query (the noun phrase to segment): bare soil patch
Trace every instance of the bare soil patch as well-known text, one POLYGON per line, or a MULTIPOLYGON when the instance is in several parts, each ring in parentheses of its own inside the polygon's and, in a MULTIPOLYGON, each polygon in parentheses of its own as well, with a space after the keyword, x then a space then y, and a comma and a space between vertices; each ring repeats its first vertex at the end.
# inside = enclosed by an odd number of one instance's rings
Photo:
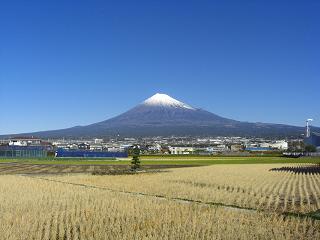
MULTIPOLYGON (((58 174, 81 173, 86 173, 100 175, 107 175, 132 174, 131 167, 130 165, 112 165, 108 164, 104 165, 98 164, 100 165, 81 165, 59 164, 37 164, 19 163, 15 162, 13 163, 0 163, 0 175, 17 174, 58 174)), ((143 165, 141 168, 142 171, 147 171, 160 169, 175 168, 190 167, 194 167, 194 165, 143 165)))

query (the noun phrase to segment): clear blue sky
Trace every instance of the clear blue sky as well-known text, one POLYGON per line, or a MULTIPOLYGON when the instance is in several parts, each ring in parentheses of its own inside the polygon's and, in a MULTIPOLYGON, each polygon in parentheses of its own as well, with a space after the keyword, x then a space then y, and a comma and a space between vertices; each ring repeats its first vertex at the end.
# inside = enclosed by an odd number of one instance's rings
POLYGON ((202 108, 223 116, 244 121, 281 123, 303 125, 306 118, 315 117, 314 125, 320 125, 320 0, 285 1, 277 0, 227 1, 137 1, 67 1, 18 1, 12 0, 0 2, 0 134, 47 130, 88 124, 107 119, 121 113, 157 92, 166 93, 193 106, 202 108))

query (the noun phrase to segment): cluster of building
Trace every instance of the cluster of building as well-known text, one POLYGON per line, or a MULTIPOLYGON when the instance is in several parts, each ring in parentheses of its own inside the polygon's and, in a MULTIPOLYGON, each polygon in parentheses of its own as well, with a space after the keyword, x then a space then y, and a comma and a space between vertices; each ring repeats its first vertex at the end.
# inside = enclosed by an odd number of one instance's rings
POLYGON ((128 151, 123 148, 118 148, 114 146, 107 146, 103 144, 103 140, 95 139, 91 141, 73 140, 67 140, 69 141, 62 140, 54 141, 48 140, 46 141, 39 138, 31 137, 16 137, 8 139, 0 140, 0 157, 7 158, 40 158, 52 156, 59 157, 90 157, 117 158, 128 157, 128 151))
POLYGON ((64 157, 127 157, 133 145, 139 145, 141 150, 142 154, 172 154, 176 155, 193 154, 200 155, 233 154, 248 155, 254 152, 259 152, 263 153, 268 152, 299 152, 304 151, 306 144, 312 144, 320 151, 320 135, 312 133, 307 139, 270 139, 256 138, 234 137, 209 137, 205 138, 189 137, 157 137, 135 138, 119 138, 121 137, 106 139, 64 139, 44 140, 32 137, 16 137, 4 140, 0 140, 0 157, 45 157, 49 156, 64 157))
POLYGON ((243 154, 251 152, 274 151, 284 151, 288 149, 288 141, 284 140, 274 140, 274 141, 262 139, 252 139, 237 137, 219 137, 215 138, 209 138, 183 139, 173 141, 168 145, 168 149, 170 154, 191 154, 206 155, 223 154, 227 154, 242 153, 243 154))
POLYGON ((82 139, 70 140, 60 139, 51 141, 53 146, 57 149, 72 150, 85 150, 98 151, 117 152, 121 152, 126 151, 126 149, 134 144, 134 141, 113 139, 109 141, 105 141, 104 139, 100 139, 96 138, 94 139, 82 139))
POLYGON ((16 137, 9 139, 0 141, 0 157, 12 158, 29 157, 33 157, 39 158, 46 157, 48 156, 48 152, 53 151, 53 147, 50 142, 47 142, 42 140, 38 138, 30 137, 16 137))

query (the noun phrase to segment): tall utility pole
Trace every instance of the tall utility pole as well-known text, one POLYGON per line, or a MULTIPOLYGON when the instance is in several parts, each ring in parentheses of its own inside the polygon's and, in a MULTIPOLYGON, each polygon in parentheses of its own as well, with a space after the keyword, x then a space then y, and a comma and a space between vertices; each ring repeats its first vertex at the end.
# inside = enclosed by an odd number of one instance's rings
POLYGON ((310 124, 309 123, 314 120, 312 119, 307 119, 306 122, 306 137, 309 138, 311 134, 310 129, 310 124))

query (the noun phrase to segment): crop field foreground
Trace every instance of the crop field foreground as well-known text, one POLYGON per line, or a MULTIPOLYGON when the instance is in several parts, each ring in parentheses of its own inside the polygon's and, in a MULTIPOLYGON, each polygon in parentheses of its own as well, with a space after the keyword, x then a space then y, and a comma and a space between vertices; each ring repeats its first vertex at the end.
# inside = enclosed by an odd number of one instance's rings
MULTIPOLYGON (((203 156, 189 155, 185 156, 175 155, 155 155, 151 156, 141 156, 141 164, 144 165, 198 165, 206 166, 204 165, 227 164, 261 164, 284 163, 320 163, 320 157, 312 157, 290 158, 275 156, 245 156, 247 157, 239 156, 203 156)), ((0 164, 9 163, 36 164, 65 165, 129 165, 131 161, 131 158, 112 159, 88 158, 60 158, 28 159, 0 158, 0 164)))
POLYGON ((216 165, 202 167, 171 169, 158 173, 147 173, 134 175, 104 176, 95 176, 87 174, 59 175, 0 175, 0 239, 182 239, 320 239, 320 221, 310 215, 320 210, 320 174, 306 174, 282 171, 281 167, 298 166, 297 164, 284 165, 274 164, 251 164, 249 165, 216 165))

